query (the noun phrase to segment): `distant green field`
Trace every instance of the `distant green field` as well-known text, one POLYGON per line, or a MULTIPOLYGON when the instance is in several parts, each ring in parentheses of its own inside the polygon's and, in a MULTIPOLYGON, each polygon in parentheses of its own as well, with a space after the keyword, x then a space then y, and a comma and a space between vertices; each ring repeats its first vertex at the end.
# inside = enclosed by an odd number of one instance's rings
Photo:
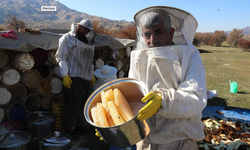
POLYGON ((201 46, 197 47, 200 51, 203 62, 206 69, 207 90, 218 90, 218 97, 208 100, 208 105, 221 106, 227 106, 232 107, 245 108, 250 109, 250 52, 242 52, 242 50, 238 48, 224 47, 201 46), (238 93, 230 93, 230 85, 229 81, 234 81, 238 83, 238 93))

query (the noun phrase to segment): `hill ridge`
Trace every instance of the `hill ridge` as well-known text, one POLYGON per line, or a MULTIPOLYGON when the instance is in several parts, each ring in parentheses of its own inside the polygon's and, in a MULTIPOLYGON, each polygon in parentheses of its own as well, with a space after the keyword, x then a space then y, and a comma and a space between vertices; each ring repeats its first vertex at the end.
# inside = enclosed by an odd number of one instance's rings
POLYGON ((71 23, 75 23, 85 18, 87 19, 91 19, 98 20, 100 24, 100 26, 107 27, 110 29, 113 29, 122 28, 127 25, 133 23, 123 20, 120 21, 116 20, 112 20, 105 18, 92 15, 72 9, 57 1, 53 0, 35 0, 37 1, 31 0, 10 0, 6 1, 0 0, 0 24, 4 24, 4 20, 7 16, 7 14, 11 14, 12 16, 16 15, 18 20, 19 19, 23 21, 27 24, 27 26, 35 28, 48 28, 46 27, 52 28, 69 29, 71 24, 71 23), (41 11, 41 6, 56 6, 57 10, 58 11, 51 11, 47 12, 45 11, 41 11))

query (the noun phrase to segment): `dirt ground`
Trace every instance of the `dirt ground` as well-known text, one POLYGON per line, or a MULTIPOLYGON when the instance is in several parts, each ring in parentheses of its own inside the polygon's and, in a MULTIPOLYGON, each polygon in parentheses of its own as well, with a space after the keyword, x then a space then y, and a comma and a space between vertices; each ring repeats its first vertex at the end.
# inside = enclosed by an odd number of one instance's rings
MULTIPOLYGON (((98 137, 95 136, 95 131, 93 127, 91 127, 84 131, 82 130, 76 130, 76 134, 73 135, 75 136, 72 136, 69 134, 64 131, 66 130, 61 130, 60 132, 67 135, 68 137, 69 135, 72 137, 71 142, 71 149, 74 150, 109 150, 109 145, 103 141, 100 141, 98 137)), ((38 140, 34 139, 30 142, 29 146, 29 150, 38 150, 39 148, 38 140)))
POLYGON ((95 136, 95 131, 94 127, 90 127, 89 126, 88 131, 83 131, 79 130, 77 136, 75 137, 73 137, 72 144, 72 148, 85 148, 91 150, 109 150, 109 145, 103 141, 99 140, 99 138, 95 136))

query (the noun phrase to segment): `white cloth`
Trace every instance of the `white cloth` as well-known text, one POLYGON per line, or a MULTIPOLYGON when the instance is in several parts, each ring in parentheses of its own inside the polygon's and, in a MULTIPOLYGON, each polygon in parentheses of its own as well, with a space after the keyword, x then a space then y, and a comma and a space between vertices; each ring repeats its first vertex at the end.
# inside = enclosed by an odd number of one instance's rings
POLYGON ((52 77, 52 79, 50 79, 49 84, 50 82, 51 92, 53 94, 57 94, 61 93, 61 92, 63 89, 63 84, 62 80, 56 77, 52 77))
POLYGON ((162 95, 162 102, 161 107, 155 115, 146 120, 149 124, 151 131, 149 135, 144 140, 149 143, 158 144, 165 144, 180 140, 191 139, 198 141, 204 139, 204 125, 201 119, 202 115, 202 111, 205 107, 207 102, 207 95, 205 75, 205 71, 199 52, 195 47, 180 45, 167 46, 140 50, 133 50, 131 54, 131 62, 130 66, 129 77, 137 79, 145 83, 149 91, 154 91, 162 95))
POLYGON ((217 90, 208 90, 207 93, 207 99, 212 99, 213 97, 217 97, 218 95, 218 94, 217 90))

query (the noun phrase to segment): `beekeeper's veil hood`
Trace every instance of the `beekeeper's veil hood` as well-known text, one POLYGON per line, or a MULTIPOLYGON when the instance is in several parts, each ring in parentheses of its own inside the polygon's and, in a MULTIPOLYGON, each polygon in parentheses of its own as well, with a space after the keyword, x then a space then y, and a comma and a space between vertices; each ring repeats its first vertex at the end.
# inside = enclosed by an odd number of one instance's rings
POLYGON ((168 20, 170 19, 171 23, 171 28, 174 28, 175 30, 173 38, 173 43, 177 45, 192 45, 193 40, 198 24, 196 20, 193 16, 193 15, 183 10, 177 8, 166 6, 152 6, 141 10, 135 14, 134 18, 136 25, 137 31, 137 35, 136 44, 134 49, 144 49, 148 48, 142 35, 143 31, 142 33, 141 25, 140 21, 142 21, 143 15, 149 12, 161 12, 166 13, 168 20))

